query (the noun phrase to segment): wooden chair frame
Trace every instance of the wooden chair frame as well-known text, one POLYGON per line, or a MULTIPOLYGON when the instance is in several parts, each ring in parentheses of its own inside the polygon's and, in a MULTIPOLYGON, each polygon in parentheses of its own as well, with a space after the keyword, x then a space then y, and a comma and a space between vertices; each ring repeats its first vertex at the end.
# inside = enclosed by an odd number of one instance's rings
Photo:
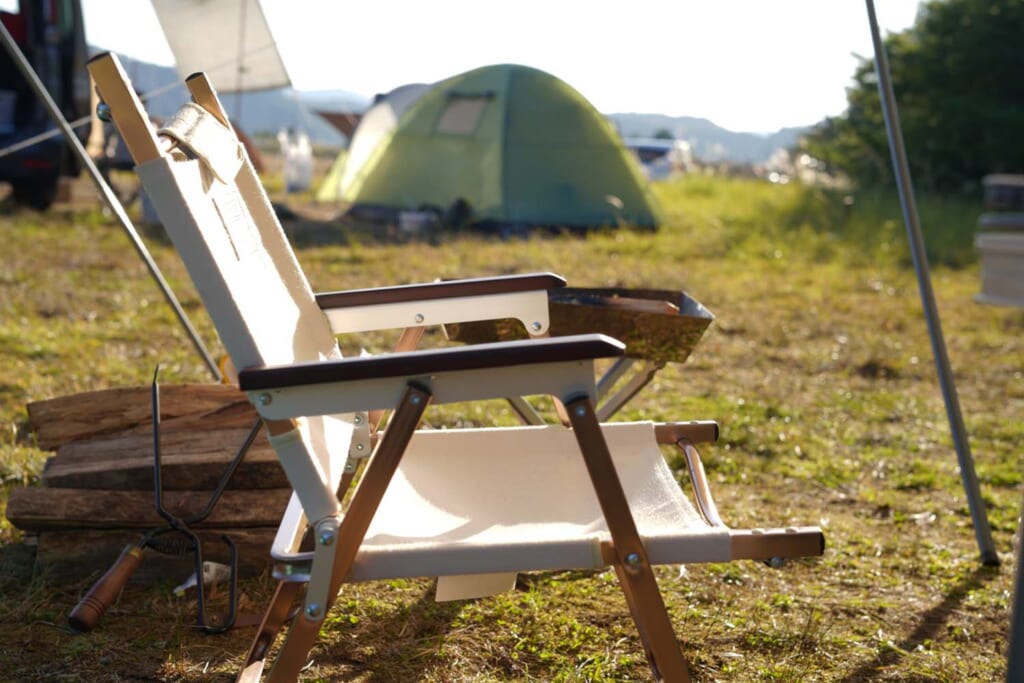
MULTIPOLYGON (((341 584, 348 579, 370 525, 429 404, 548 393, 562 404, 610 536, 600 547, 602 561, 614 568, 656 680, 689 681, 689 671, 656 581, 652 565, 610 451, 596 410, 595 359, 622 357, 624 345, 601 334, 552 339, 543 338, 428 351, 402 351, 378 357, 327 359, 274 366, 242 357, 237 380, 263 418, 272 438, 300 437, 302 418, 392 409, 393 415, 368 459, 345 511, 338 500, 355 479, 351 468, 343 473, 310 457, 278 454, 313 532, 314 544, 303 605, 269 674, 269 681, 296 681, 341 584)), ((336 332, 440 324, 501 312, 501 317, 519 317, 531 333, 542 336, 547 330, 546 289, 564 282, 549 274, 501 278, 331 294, 316 297, 336 332)), ((658 426, 657 441, 678 444, 686 457, 697 492, 696 497, 706 523, 728 535, 731 559, 814 555, 822 553, 823 537, 817 528, 730 531, 722 525, 708 491, 694 443, 717 436, 717 429, 705 423, 683 423, 658 426)), ((91 60, 89 69, 144 179, 156 185, 177 183, 174 166, 182 150, 150 130, 144 111, 115 56, 106 53, 91 60)), ((282 581, 239 673, 239 681, 258 681, 268 652, 303 583, 282 581)), ((285 239, 251 165, 244 157, 230 179, 246 196, 258 198, 246 206, 264 239, 285 239), (277 227, 273 234, 264 232, 264 224, 277 227)), ((196 74, 186 81, 195 103, 226 126, 225 114, 204 74, 196 74)), ((175 201, 187 202, 183 195, 163 203, 168 219, 189 222, 200 235, 199 219, 177 210, 175 201)), ((208 266, 199 254, 182 253, 191 274, 208 266)), ((283 282, 298 264, 274 254, 283 282)), ((223 337, 228 324, 210 311, 223 337)), ((414 347, 415 332, 402 345, 414 347)))

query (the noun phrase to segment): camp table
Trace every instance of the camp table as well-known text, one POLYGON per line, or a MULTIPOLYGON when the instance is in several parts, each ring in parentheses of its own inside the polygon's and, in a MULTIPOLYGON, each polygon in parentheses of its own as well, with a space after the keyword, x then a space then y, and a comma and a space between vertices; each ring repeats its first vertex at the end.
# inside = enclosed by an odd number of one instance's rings
MULTIPOLYGON (((625 356, 616 360, 598 379, 599 419, 606 420, 622 409, 668 362, 681 363, 688 358, 714 317, 708 309, 684 292, 671 290, 616 288, 566 288, 549 289, 550 336, 558 336, 591 333, 603 333, 622 341, 626 346, 625 356)), ((526 331, 514 319, 451 324, 444 326, 448 339, 471 344, 526 338, 526 331)), ((510 402, 523 419, 531 424, 542 424, 543 420, 522 398, 511 398, 510 402)))

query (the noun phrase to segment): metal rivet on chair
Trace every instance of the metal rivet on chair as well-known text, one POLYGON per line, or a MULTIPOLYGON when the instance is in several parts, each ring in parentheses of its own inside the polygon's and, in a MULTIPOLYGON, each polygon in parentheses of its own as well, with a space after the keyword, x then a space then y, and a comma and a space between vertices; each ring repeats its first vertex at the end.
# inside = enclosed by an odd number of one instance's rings
POLYGON ((258 399, 259 404, 264 406, 269 405, 273 400, 273 396, 269 393, 266 392, 259 394, 258 399))
POLYGON ((101 121, 108 122, 112 122, 112 113, 110 107, 106 103, 101 101, 97 104, 96 112, 97 116, 101 121))
POLYGON ((321 607, 317 604, 314 603, 309 605, 306 609, 306 613, 308 617, 316 618, 320 616, 322 612, 321 607))
POLYGON ((321 545, 328 546, 332 545, 335 540, 335 534, 333 530, 325 530, 319 534, 318 539, 321 545))
POLYGON ((358 425, 362 425, 363 419, 362 415, 357 414, 354 418, 354 424, 358 425))
POLYGON ((538 321, 536 321, 531 324, 532 331, 538 332, 543 328, 542 324, 538 321))
POLYGON ((630 567, 635 569, 639 567, 641 563, 641 559, 638 553, 630 553, 624 558, 626 564, 630 567))
POLYGON ((425 318, 423 314, 419 313, 417 313, 414 317, 414 319, 416 323, 420 323, 424 322, 425 318))
POLYGON ((364 444, 360 443, 355 444, 355 449, 358 451, 363 451, 365 448, 364 444))
POLYGON ((576 415, 581 417, 585 415, 586 413, 586 408, 582 406, 578 406, 575 410, 576 415))

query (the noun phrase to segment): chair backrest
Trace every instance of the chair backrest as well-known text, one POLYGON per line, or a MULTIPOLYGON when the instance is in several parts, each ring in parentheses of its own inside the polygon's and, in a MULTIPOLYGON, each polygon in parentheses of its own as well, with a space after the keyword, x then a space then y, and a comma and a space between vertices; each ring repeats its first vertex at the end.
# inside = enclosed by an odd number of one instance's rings
POLYGON ((176 114, 160 132, 179 140, 195 158, 186 160, 169 154, 141 163, 136 169, 209 312, 228 353, 236 367, 314 361, 339 356, 336 341, 260 184, 251 180, 255 174, 234 132, 196 105, 189 105, 176 114), (239 160, 225 169, 217 168, 217 155, 239 160), (233 164, 237 174, 229 176, 233 164))
MULTIPOLYGON (((149 118, 115 56, 106 54, 90 60, 89 69, 135 162, 138 176, 192 278, 235 368, 309 362, 340 357, 337 343, 266 196, 257 175, 206 78, 201 73, 186 81, 196 103, 188 103, 168 121, 159 140, 149 126, 149 118), (176 149, 166 138, 177 141, 176 149)), ((338 502, 335 495, 355 430, 351 416, 337 415, 296 419, 290 429, 269 438, 305 512, 313 519, 336 513, 338 502)))

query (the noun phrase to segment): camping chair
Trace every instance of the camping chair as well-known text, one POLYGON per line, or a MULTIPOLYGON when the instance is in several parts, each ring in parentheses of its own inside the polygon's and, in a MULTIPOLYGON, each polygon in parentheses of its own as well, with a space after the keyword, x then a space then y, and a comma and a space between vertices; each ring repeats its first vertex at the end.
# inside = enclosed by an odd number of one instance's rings
POLYGON ((281 582, 238 678, 258 681, 274 637, 304 585, 304 600, 270 673, 270 681, 296 680, 342 582, 438 575, 438 599, 478 597, 511 588, 517 571, 614 568, 656 678, 685 682, 690 676, 654 576, 653 565, 819 555, 824 539, 818 528, 731 530, 721 522, 709 494, 695 444, 715 440, 718 428, 711 422, 601 424, 595 412, 595 359, 620 357, 624 345, 608 337, 594 334, 342 358, 334 334, 388 325, 407 326, 409 311, 418 311, 417 325, 440 321, 449 306, 464 306, 470 315, 516 317, 545 326, 544 313, 498 305, 502 280, 432 284, 424 296, 411 287, 325 297, 314 296, 254 174, 224 120, 222 108, 203 74, 186 80, 195 102, 186 104, 156 138, 145 124, 145 114, 115 56, 94 57, 88 67, 137 164, 136 169, 185 264, 236 368, 239 384, 259 412, 294 491, 272 550, 281 582), (571 429, 558 425, 487 429, 416 431, 427 404, 540 394, 552 395, 563 404, 571 429), (367 454, 364 412, 379 409, 395 410, 373 447, 344 511, 339 501, 353 479, 350 456, 367 454), (657 444, 678 444, 690 465, 699 511, 683 496, 657 444), (302 545, 309 529, 312 550, 302 545), (327 301, 341 308, 322 312, 327 301))

